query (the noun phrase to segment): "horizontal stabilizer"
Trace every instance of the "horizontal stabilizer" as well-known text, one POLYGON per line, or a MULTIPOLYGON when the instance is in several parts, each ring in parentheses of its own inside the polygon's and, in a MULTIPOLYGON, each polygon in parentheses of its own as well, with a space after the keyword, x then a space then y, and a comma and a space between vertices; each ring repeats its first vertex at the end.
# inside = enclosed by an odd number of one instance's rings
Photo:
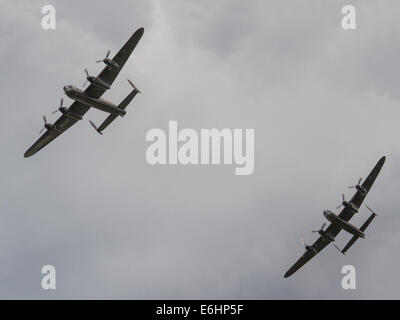
POLYGON ((98 129, 99 132, 101 132, 112 122, 118 117, 118 114, 112 113, 114 114, 110 114, 104 121, 100 126, 98 129))
MULTIPOLYGON (((363 233, 375 217, 376 215, 377 214, 373 212, 370 216, 360 228, 360 229, 363 233)), ((355 236, 353 236, 343 249, 342 252, 344 255, 348 250, 356 241, 359 238, 356 234, 355 236)), ((370 210, 368 206, 367 208, 370 210)))
POLYGON ((377 214, 371 210, 368 206, 366 206, 368 210, 369 210, 373 213, 371 215, 361 227, 360 229, 361 231, 365 231, 365 230, 369 225, 370 224, 377 214))
POLYGON ((356 241, 356 239, 357 241, 359 237, 355 235, 356 236, 353 236, 343 249, 343 250, 341 251, 344 255, 348 250, 356 241))
POLYGON ((136 95, 137 93, 141 93, 140 92, 133 84, 129 79, 127 79, 129 83, 133 88, 134 90, 121 102, 118 106, 119 109, 123 109, 124 110, 136 95))
MULTIPOLYGON (((125 109, 135 96, 138 92, 139 94, 141 92, 134 86, 132 82, 128 79, 128 81, 132 86, 135 89, 118 105, 118 109, 125 110, 125 109)), ((102 131, 108 127, 118 116, 118 114, 116 113, 111 113, 97 129, 95 130, 102 134, 102 131)))

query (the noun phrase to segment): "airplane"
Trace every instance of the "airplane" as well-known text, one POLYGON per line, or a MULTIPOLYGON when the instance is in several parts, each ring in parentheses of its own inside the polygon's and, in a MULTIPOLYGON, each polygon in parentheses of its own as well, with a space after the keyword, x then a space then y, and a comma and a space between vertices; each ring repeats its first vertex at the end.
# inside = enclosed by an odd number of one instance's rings
POLYGON ((346 201, 344 195, 342 195, 342 204, 335 209, 343 208, 339 215, 334 214, 331 210, 324 210, 323 215, 331 223, 325 230, 326 223, 323 224, 320 230, 313 230, 311 231, 320 235, 313 245, 307 245, 302 241, 305 248, 305 252, 285 274, 283 278, 287 278, 293 274, 322 250, 331 243, 344 255, 354 243, 360 238, 365 238, 365 231, 377 214, 373 211, 370 207, 366 206, 368 210, 372 213, 362 226, 359 229, 348 221, 358 212, 361 205, 372 186, 382 167, 386 159, 384 155, 375 166, 361 186, 362 177, 355 186, 348 187, 357 191, 353 196, 350 201, 346 201), (353 236, 341 251, 334 243, 335 238, 341 230, 343 230, 353 235, 353 236))
POLYGON ((101 97, 106 90, 110 89, 112 84, 141 38, 144 32, 144 28, 139 28, 129 39, 112 59, 109 58, 111 51, 108 51, 105 58, 95 62, 102 62, 106 65, 97 77, 91 76, 85 68, 86 80, 84 87, 88 81, 90 84, 84 91, 72 85, 67 85, 63 87, 65 94, 75 101, 67 108, 63 106, 63 100, 61 98, 60 107, 52 113, 60 112, 61 116, 54 124, 48 123, 46 117, 43 115, 44 127, 40 133, 46 128, 46 132, 25 152, 24 157, 27 158, 32 156, 68 129, 77 122, 82 120, 84 114, 92 107, 110 114, 98 128, 90 119, 90 123, 100 135, 105 128, 119 116, 123 117, 126 113, 126 108, 139 91, 132 82, 128 79, 129 84, 132 86, 133 90, 118 106, 101 97))

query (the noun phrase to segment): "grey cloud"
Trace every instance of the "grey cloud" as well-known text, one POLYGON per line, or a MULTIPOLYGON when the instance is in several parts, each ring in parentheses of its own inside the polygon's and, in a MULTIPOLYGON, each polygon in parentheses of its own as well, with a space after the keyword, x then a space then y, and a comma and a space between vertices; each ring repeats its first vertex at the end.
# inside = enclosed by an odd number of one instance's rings
MULTIPOLYGON (((16 1, 0 0, 0 46, 2 115, 0 122, 2 157, 2 189, 0 236, 2 265, 0 298, 309 298, 399 298, 396 274, 399 260, 396 250, 399 222, 396 192, 399 188, 397 65, 398 2, 388 0, 383 8, 377 1, 354 1, 358 14, 358 30, 346 33, 340 27, 342 1, 326 4, 321 2, 239 1, 206 2, 186 1, 121 1, 116 4, 106 1, 54 1, 58 18, 55 32, 40 29, 40 8, 49 1, 16 1), (83 85, 85 66, 95 75, 101 67, 93 62, 110 49, 114 52, 142 25, 146 33, 106 98, 119 103, 130 89, 124 78, 131 78, 143 92, 129 105, 127 116, 115 122, 101 138, 88 125, 87 118, 99 122, 105 115, 91 110, 85 119, 29 160, 22 154, 37 137, 42 124, 41 116, 55 109, 62 95, 61 87, 68 83, 83 85), (179 128, 255 128, 255 173, 247 177, 234 176, 234 166, 149 166, 145 161, 146 133, 151 128, 167 129, 169 120, 177 120, 179 128), (315 236, 309 232, 323 223, 322 210, 338 206, 342 193, 361 176, 365 177, 382 154, 388 159, 366 202, 380 213, 366 236, 344 257, 331 246, 291 278, 283 279, 284 272, 303 252, 299 237, 311 243, 315 236), (353 263, 357 269, 358 288, 354 293, 341 290, 341 266, 353 263), (46 263, 57 267, 57 291, 42 291, 40 269, 46 263)), ((369 213, 363 209, 353 222, 359 226, 369 213)), ((337 243, 343 245, 348 237, 341 233, 337 243)))

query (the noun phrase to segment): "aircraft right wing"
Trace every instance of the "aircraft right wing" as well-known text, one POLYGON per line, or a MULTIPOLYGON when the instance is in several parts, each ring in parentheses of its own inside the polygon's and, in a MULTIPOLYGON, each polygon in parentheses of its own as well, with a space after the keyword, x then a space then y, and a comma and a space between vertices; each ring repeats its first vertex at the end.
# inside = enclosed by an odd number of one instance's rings
POLYGON ((322 236, 320 236, 315 242, 312 246, 313 249, 306 251, 303 256, 299 258, 295 264, 285 273, 284 277, 286 278, 290 276, 294 273, 310 260, 326 247, 330 242, 329 240, 322 236))
MULTIPOLYGON (((53 124, 57 130, 48 130, 27 150, 24 155, 25 158, 29 157, 33 155, 44 147, 76 123, 79 120, 65 115, 63 115, 53 124)), ((70 107, 70 111, 74 114, 79 115, 77 116, 82 116, 88 111, 89 107, 79 102, 74 101, 70 107)))

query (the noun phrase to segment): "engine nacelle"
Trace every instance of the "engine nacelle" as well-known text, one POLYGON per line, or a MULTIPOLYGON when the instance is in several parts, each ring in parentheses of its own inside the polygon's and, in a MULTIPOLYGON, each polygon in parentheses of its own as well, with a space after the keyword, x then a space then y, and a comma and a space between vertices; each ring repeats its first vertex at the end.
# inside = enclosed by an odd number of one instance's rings
POLYGON ((318 233, 323 237, 330 241, 330 242, 334 242, 335 240, 329 233, 323 230, 320 230, 318 233))
POLYGON ((356 185, 355 187, 357 191, 359 191, 362 195, 366 195, 367 191, 365 188, 360 185, 356 185))
POLYGON ((43 126, 48 130, 53 130, 55 128, 53 124, 47 123, 43 126))
POLYGON ((342 203, 344 207, 349 208, 354 212, 357 213, 358 211, 357 207, 350 201, 351 202, 343 201, 342 203))
POLYGON ((309 252, 310 251, 314 253, 317 253, 317 250, 312 246, 305 246, 306 252, 309 252))
POLYGON ((118 62, 117 64, 114 60, 107 58, 103 60, 104 63, 111 68, 114 68, 119 69, 119 67, 118 62))
POLYGON ((97 77, 91 76, 90 76, 86 78, 90 83, 94 85, 102 88, 107 90, 111 88, 111 86, 109 84, 102 80, 97 77))

